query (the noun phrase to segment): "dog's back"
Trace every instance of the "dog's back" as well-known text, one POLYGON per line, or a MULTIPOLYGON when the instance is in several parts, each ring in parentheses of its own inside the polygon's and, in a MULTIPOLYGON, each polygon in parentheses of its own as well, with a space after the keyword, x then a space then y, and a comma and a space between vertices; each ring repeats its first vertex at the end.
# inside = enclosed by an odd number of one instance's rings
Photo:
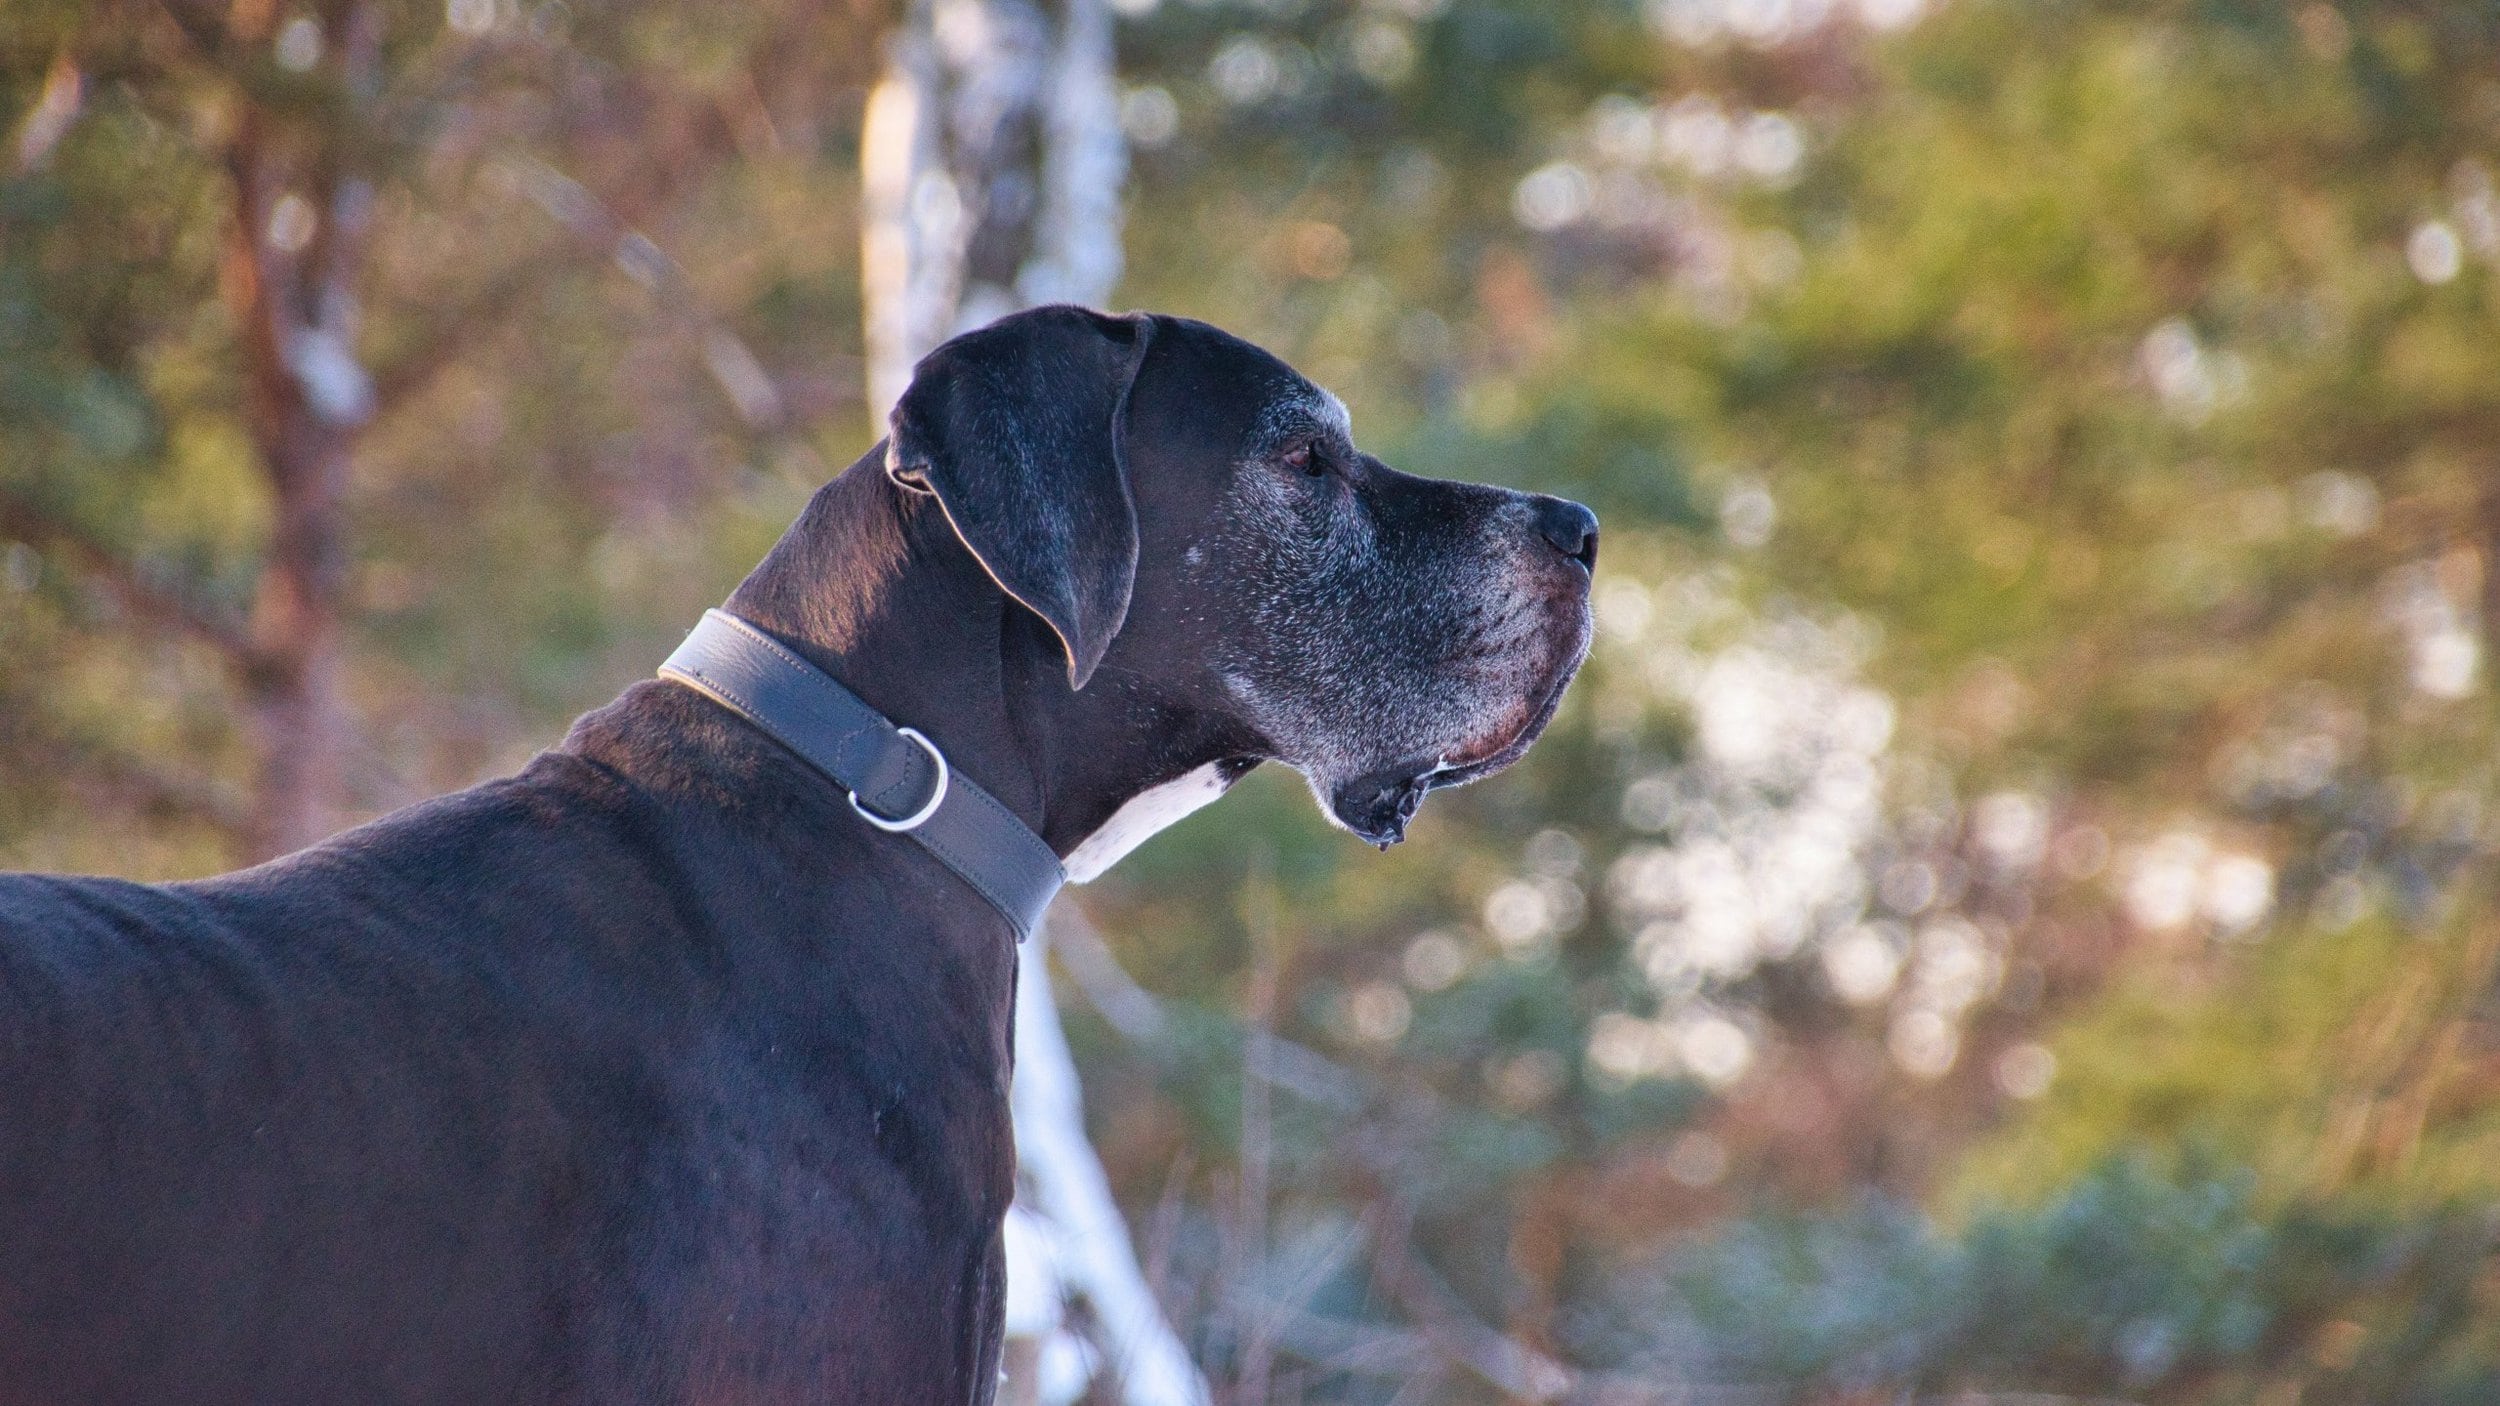
POLYGON ((597 895, 580 881, 617 877, 589 853, 583 812, 543 786, 502 782, 409 812, 289 861, 202 885, 147 886, 102 879, 0 876, 0 1401, 487 1398, 563 1395, 566 1382, 479 1379, 481 1368, 567 1361, 561 1342, 591 1326, 563 1321, 552 1285, 618 1280, 613 1251, 564 1214, 567 1202, 637 1167, 640 1052, 665 1047, 665 1031, 616 1028, 642 1007, 594 999, 604 982, 582 944, 546 940, 557 927, 612 931, 623 894, 597 895), (577 1011, 546 1012, 548 992, 582 995, 577 1011))

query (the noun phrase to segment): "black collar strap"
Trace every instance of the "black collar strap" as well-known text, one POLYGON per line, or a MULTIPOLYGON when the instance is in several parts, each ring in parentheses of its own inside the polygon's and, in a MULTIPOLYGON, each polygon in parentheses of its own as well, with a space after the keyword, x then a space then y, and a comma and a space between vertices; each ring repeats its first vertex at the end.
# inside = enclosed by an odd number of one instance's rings
POLYGON ((954 772, 934 743, 913 728, 898 727, 838 682, 753 625, 712 609, 659 669, 659 676, 689 686, 752 723, 847 791, 852 806, 871 826, 916 840, 1010 920, 1020 939, 1031 935, 1066 875, 1053 850, 1006 807, 968 778, 954 772))

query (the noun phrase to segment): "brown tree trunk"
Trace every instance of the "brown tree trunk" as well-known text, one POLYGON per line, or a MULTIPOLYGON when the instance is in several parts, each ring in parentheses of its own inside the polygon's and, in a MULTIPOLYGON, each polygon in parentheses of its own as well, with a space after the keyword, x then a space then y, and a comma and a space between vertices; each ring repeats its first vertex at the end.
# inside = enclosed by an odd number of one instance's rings
POLYGON ((351 444, 347 436, 298 416, 278 426, 280 447, 266 460, 274 498, 275 521, 271 549, 258 583, 252 622, 254 652, 246 673, 260 761, 248 841, 257 859, 283 854, 325 837, 339 824, 345 801, 345 757, 350 729, 340 678, 345 545, 340 506, 351 444))
POLYGON ((2478 635, 2482 650, 2481 668, 2486 687, 2500 682, 2500 473, 2487 474, 2479 506, 2479 590, 2476 598, 2478 635))
MULTIPOLYGON (((247 419, 271 494, 272 532, 256 595, 244 673, 259 764, 246 841, 256 859, 289 852, 330 834, 346 812, 346 758, 352 729, 342 685, 343 610, 348 558, 343 505, 355 443, 373 411, 373 385, 353 351, 372 182, 353 166, 358 117, 377 89, 380 18, 369 3, 324 8, 327 45, 348 121, 327 125, 312 151, 281 152, 271 137, 271 123, 246 99, 225 156, 234 196, 223 292, 240 332, 249 385, 247 419)), ((232 17, 238 31, 266 20, 240 5, 232 17)))

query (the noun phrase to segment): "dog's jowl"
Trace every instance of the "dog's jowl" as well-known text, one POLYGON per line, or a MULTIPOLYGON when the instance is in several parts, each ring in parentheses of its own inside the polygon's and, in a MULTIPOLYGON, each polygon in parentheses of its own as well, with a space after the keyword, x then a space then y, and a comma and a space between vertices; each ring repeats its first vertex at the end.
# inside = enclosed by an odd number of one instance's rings
POLYGON ((267 866, 191 884, 0 876, 0 1402, 394 1401, 952 1403, 990 1399, 1001 1329, 1000 1227, 1014 1171, 1007 1096, 1016 938, 1062 873, 1085 879, 1265 759, 1299 768, 1329 816, 1370 843, 1399 839, 1425 793, 1508 765, 1544 727, 1587 647, 1596 521, 1576 503, 1401 474, 1355 449, 1343 405, 1272 357, 1203 323, 1048 308, 944 345, 922 363, 884 442, 830 484, 669 670, 589 715, 517 775, 411 808, 267 866))

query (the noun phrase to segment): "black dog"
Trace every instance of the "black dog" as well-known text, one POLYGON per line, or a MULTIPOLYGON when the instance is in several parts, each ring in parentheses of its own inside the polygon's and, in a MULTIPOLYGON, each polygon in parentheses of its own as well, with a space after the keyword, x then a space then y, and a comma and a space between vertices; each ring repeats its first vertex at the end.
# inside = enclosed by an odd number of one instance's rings
MULTIPOLYGON (((1007 1098, 1015 950, 1012 925, 923 847, 871 828, 828 778, 692 687, 636 684, 516 776, 411 808, 283 860, 211 881, 163 886, 43 876, 0 877, 0 1402, 392 1401, 958 1403, 992 1398, 1001 1330, 1000 1228, 1014 1171, 1007 1098)), ((1423 794, 1506 766, 1541 730, 1587 647, 1595 520, 1575 503, 1401 475, 1352 448, 1343 407, 1272 357, 1203 323, 1049 308, 954 340, 923 362, 884 445, 828 485, 728 605, 898 721, 915 726, 1087 878, 1265 758, 1302 769, 1328 813, 1370 842, 1398 839, 1423 794)))

